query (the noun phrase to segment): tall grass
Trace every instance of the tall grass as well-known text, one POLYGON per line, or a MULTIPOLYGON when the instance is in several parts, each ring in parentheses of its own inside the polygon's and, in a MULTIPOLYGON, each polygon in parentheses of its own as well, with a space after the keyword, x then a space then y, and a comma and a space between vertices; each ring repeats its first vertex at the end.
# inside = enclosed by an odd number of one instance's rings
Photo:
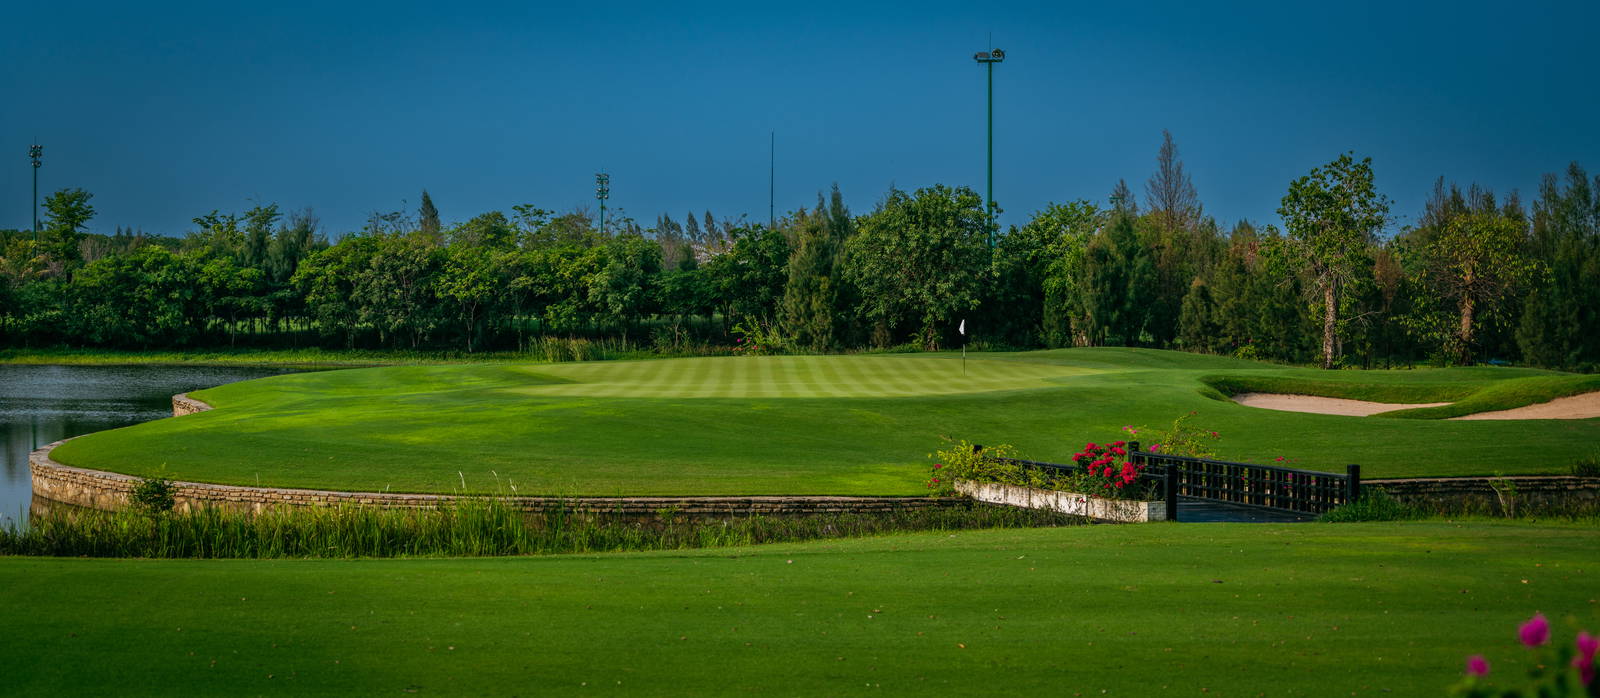
POLYGON ((543 514, 526 514, 491 499, 467 501, 437 510, 407 510, 370 507, 276 508, 258 514, 214 508, 187 513, 153 515, 128 511, 53 510, 23 528, 11 524, 0 529, 0 555, 162 558, 304 558, 494 556, 721 547, 917 531, 1076 525, 1085 520, 1053 513, 982 505, 899 509, 890 512, 712 518, 690 517, 663 512, 646 520, 578 513, 563 509, 543 514))

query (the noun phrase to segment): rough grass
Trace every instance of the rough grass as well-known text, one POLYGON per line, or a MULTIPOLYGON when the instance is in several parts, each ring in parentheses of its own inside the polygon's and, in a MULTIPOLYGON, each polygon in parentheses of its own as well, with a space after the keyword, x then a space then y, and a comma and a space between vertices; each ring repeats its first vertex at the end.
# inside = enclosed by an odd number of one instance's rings
POLYGON ((515 486, 521 494, 575 495, 914 494, 926 492, 926 455, 939 446, 941 434, 988 444, 1011 443, 1034 460, 1064 460, 1085 442, 1118 439, 1125 424, 1159 428, 1192 411, 1192 425, 1221 433, 1215 449, 1225 459, 1263 463, 1283 456, 1298 467, 1339 471, 1354 462, 1370 477, 1562 472, 1600 441, 1600 420, 1525 422, 1459 422, 1346 417, 1262 410, 1207 398, 1205 378, 1312 380, 1368 391, 1446 390, 1461 393, 1532 378, 1561 382, 1588 378, 1526 369, 1453 369, 1321 372, 1232 359, 1152 350, 1094 349, 973 355, 963 370, 959 354, 798 357, 740 357, 533 365, 408 366, 298 374, 229 385, 195 393, 219 410, 90 435, 57 449, 57 459, 72 465, 184 480, 352 490, 493 493, 515 486))
POLYGON ((924 534, 726 550, 516 558, 388 561, 170 561, 0 558, 0 607, 12 609, 0 647, 7 660, 6 691, 20 695, 139 695, 443 693, 506 695, 599 691, 656 694, 844 695, 863 692, 926 695, 1439 695, 1460 676, 1465 657, 1483 652, 1501 677, 1521 674, 1530 655, 1515 642, 1515 626, 1537 611, 1549 616, 1558 638, 1600 628, 1595 558, 1600 532, 1591 528, 1412 522, 1387 524, 1110 526, 924 534))
POLYGON ((653 517, 632 518, 561 511, 531 515, 509 508, 496 500, 468 501, 438 510, 410 510, 352 506, 328 508, 277 508, 257 514, 218 509, 156 515, 133 511, 107 512, 57 508, 30 520, 26 528, 0 527, 0 555, 166 558, 314 558, 487 556, 684 549, 738 546, 919 531, 1074 525, 1088 523, 1084 519, 1052 512, 982 505, 908 509, 873 513, 834 513, 777 517, 768 516, 686 517, 664 509, 653 517))

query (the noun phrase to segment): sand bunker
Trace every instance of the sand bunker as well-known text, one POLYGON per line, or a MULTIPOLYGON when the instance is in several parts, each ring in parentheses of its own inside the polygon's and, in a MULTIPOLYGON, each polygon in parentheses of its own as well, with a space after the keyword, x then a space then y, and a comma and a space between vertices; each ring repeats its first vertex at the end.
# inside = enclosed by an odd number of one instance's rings
POLYGON ((1242 405, 1275 410, 1349 416, 1366 416, 1401 409, 1442 406, 1451 403, 1432 403, 1410 404, 1384 403, 1306 395, 1259 393, 1241 393, 1233 397, 1234 401, 1242 405))
POLYGON ((1584 419, 1600 417, 1600 392, 1592 392, 1583 394, 1559 398, 1549 401, 1506 410, 1478 413, 1452 418, 1456 420, 1509 420, 1532 419, 1584 419))

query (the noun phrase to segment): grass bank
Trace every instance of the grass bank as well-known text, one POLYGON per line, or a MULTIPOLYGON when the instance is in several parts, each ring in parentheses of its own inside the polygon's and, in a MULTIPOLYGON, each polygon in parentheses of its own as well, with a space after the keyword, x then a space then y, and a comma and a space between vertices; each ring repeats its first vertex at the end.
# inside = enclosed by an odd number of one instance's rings
POLYGON ((686 695, 745 693, 832 695, 868 691, 900 694, 1197 695, 1438 695, 1459 676, 1466 656, 1484 652, 1499 676, 1520 673, 1527 656, 1514 641, 1515 626, 1537 610, 1549 616, 1559 638, 1600 627, 1595 560, 1600 530, 1502 524, 1419 524, 1117 526, 921 534, 733 549, 521 558, 384 561, 179 561, 13 558, 0 560, 0 605, 12 609, 0 647, 8 661, 7 690, 20 694, 336 694, 399 693, 536 694, 595 690, 686 695))
POLYGON ((1357 462, 1367 477, 1564 473, 1600 441, 1600 420, 1524 422, 1463 422, 1344 417, 1254 409, 1219 399, 1203 378, 1320 380, 1361 389, 1476 391, 1527 378, 1573 381, 1571 374, 1488 368, 1322 372, 1226 358, 1150 350, 1079 349, 1001 354, 949 354, 695 358, 646 361, 389 367, 286 375, 195 392, 218 410, 85 436, 56 449, 56 458, 71 465, 192 481, 347 490, 494 493, 512 483, 520 493, 563 496, 808 494, 911 495, 925 492, 927 455, 944 435, 981 443, 1012 443, 1032 459, 1065 459, 1085 442, 1118 439, 1123 425, 1163 426, 1192 411, 1194 426, 1218 432, 1217 454, 1232 461, 1273 462, 1281 456, 1304 468, 1340 471, 1357 462))
POLYGON ((371 507, 279 508, 256 514, 215 509, 153 516, 142 513, 59 509, 31 521, 26 528, 0 527, 0 555, 160 558, 303 558, 491 556, 710 548, 926 531, 1078 525, 1087 521, 1055 513, 985 505, 913 509, 871 514, 840 513, 784 517, 756 516, 709 519, 680 516, 667 509, 649 520, 560 512, 529 516, 492 501, 463 503, 438 510, 402 510, 371 507))

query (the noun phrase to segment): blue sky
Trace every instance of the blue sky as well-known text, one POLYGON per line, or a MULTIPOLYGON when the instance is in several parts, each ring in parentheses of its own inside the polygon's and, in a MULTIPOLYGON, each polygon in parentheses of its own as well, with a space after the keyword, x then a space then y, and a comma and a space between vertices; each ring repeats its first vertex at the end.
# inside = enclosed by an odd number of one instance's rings
POLYGON ((971 56, 992 38, 1009 56, 996 70, 996 196, 1010 225, 1051 201, 1104 198, 1119 177, 1142 195, 1164 128, 1172 130, 1207 211, 1226 225, 1243 218, 1270 223, 1288 181, 1348 150, 1370 157, 1402 223, 1415 219, 1436 176, 1533 195, 1540 177, 1575 160, 1600 171, 1600 102, 1593 45, 1600 3, 982 3, 381 3, 120 3, 8 2, 0 12, 7 37, 0 45, 0 228, 29 226, 27 145, 35 139, 46 147, 40 191, 82 186, 95 194, 97 233, 121 224, 167 234, 190 230, 190 218, 212 210, 241 211, 257 201, 314 208, 331 234, 356 229, 371 211, 414 207, 427 188, 447 222, 525 202, 560 211, 593 203, 593 172, 612 173, 612 203, 647 225, 659 211, 767 218, 768 131, 776 131, 778 211, 812 203, 835 180, 856 212, 867 211, 891 184, 908 189, 938 183, 983 187, 984 75, 971 56))

